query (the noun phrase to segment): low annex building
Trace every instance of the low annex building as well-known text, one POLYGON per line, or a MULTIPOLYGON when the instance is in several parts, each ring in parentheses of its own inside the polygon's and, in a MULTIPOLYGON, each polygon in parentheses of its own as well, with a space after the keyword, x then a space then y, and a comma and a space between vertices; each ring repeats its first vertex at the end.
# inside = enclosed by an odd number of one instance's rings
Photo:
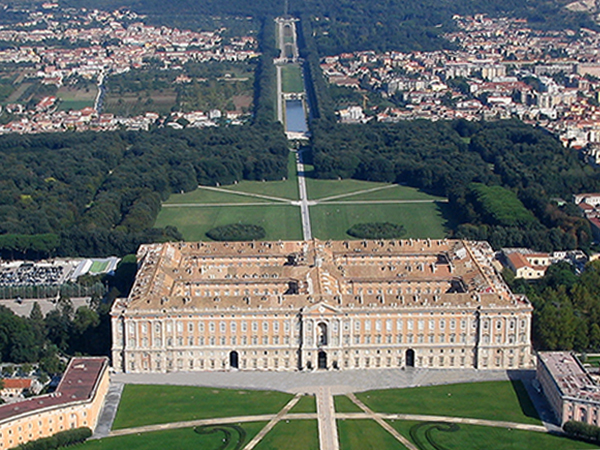
POLYGON ((547 399, 550 404, 558 422, 562 425, 569 420, 579 421, 600 427, 600 386, 595 382, 576 357, 571 352, 558 351, 554 352, 538 352, 536 377, 547 399))
POLYGON ((525 297, 512 294, 492 265, 493 251, 487 242, 428 240, 228 242, 148 244, 138 250, 139 269, 129 298, 116 300, 112 308, 113 365, 116 371, 145 372, 224 370, 292 370, 409 367, 503 369, 533 367, 530 338, 532 306, 525 297))
POLYGON ((52 435, 65 430, 82 427, 87 427, 94 430, 109 386, 109 370, 108 357, 78 357, 71 360, 55 392, 45 395, 33 397, 19 402, 0 405, 0 449, 7 449, 15 447, 20 444, 52 435))

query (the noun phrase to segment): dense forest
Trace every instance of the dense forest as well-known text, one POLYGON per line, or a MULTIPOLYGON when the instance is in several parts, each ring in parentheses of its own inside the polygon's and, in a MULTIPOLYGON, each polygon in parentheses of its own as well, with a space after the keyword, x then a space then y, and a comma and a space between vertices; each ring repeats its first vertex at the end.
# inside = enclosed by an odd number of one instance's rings
POLYGON ((505 121, 486 123, 413 121, 393 124, 340 125, 323 121, 313 126, 313 159, 316 176, 320 178, 353 178, 371 181, 393 182, 417 187, 432 193, 448 197, 457 227, 455 236, 487 240, 496 248, 508 246, 525 246, 541 250, 587 248, 591 242, 590 227, 574 205, 557 206, 551 199, 559 196, 569 201, 573 193, 600 190, 600 172, 579 160, 577 153, 565 148, 546 131, 515 121, 505 121))
POLYGON ((534 306, 533 323, 533 342, 536 349, 543 350, 574 350, 583 352, 590 351, 596 352, 600 351, 600 303, 596 294, 600 291, 600 262, 595 261, 588 264, 582 274, 577 274, 574 267, 567 263, 560 263, 549 267, 544 278, 534 282, 526 282, 522 280, 513 280, 509 273, 507 278, 511 283, 513 291, 526 294, 534 306))
POLYGON ((179 131, 160 129, 148 132, 72 133, 28 136, 10 135, 0 137, 0 171, 4 174, 0 184, 0 251, 4 257, 36 257, 54 255, 97 256, 111 254, 121 255, 135 252, 139 243, 180 237, 176 229, 152 229, 153 224, 162 203, 171 193, 194 190, 198 185, 228 184, 241 179, 260 180, 282 179, 287 173, 287 143, 279 125, 257 127, 227 127, 179 131))

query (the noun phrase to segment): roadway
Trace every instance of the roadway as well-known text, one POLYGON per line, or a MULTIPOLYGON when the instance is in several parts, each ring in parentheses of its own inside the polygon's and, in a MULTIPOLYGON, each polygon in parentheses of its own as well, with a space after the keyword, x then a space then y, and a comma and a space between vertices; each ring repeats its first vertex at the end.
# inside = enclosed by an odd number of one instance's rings
POLYGON ((297 176, 298 180, 301 214, 302 227, 303 231, 303 238, 305 241, 312 240, 312 234, 309 210, 309 203, 307 194, 305 172, 303 158, 303 151, 299 150, 297 153, 297 176))

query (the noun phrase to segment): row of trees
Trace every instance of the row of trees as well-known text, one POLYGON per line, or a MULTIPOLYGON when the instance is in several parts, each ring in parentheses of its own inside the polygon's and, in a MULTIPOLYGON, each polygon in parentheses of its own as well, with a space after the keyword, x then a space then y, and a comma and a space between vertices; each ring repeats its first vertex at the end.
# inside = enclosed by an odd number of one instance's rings
POLYGON ((573 150, 564 148, 555 138, 545 131, 516 121, 503 121, 487 123, 411 121, 394 124, 371 123, 363 125, 340 125, 327 121, 313 122, 313 159, 316 176, 320 178, 350 178, 406 184, 436 194, 448 197, 455 221, 459 224, 456 231, 458 237, 489 240, 494 247, 513 246, 525 246, 546 250, 581 247, 589 247, 591 240, 591 230, 574 205, 558 207, 550 198, 561 197, 569 200, 573 193, 600 190, 600 171, 585 164, 573 150))
POLYGON ((0 252, 3 257, 37 257, 51 255, 76 255, 89 256, 133 253, 141 242, 181 238, 174 228, 151 229, 162 203, 171 193, 193 190, 199 185, 229 184, 241 179, 262 180, 282 179, 287 173, 287 143, 280 127, 273 124, 263 123, 253 127, 224 127, 199 130, 194 129, 179 131, 164 129, 147 132, 76 133, 27 136, 10 135, 0 137, 0 170, 4 175, 0 183, 0 252))

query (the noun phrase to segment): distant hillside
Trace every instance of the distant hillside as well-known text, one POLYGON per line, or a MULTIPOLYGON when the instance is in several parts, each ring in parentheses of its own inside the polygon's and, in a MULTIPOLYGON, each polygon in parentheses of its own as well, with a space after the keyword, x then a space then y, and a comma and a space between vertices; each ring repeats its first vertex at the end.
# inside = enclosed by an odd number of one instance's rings
MULTIPOLYGON (((532 0, 525 2, 518 0, 500 0, 492 2, 488 0, 414 0, 410 2, 395 0, 289 0, 289 12, 295 15, 307 15, 311 17, 319 51, 321 55, 361 50, 395 50, 404 51, 440 49, 449 44, 439 36, 453 28, 452 15, 481 13, 493 16, 500 15, 527 18, 533 27, 551 29, 578 29, 582 27, 595 28, 595 24, 587 13, 574 11, 564 8, 568 2, 556 0, 532 0)), ((154 20, 163 20, 171 26, 189 25, 195 16, 212 15, 252 16, 259 19, 266 16, 281 15, 284 11, 284 0, 175 0, 168 2, 157 0, 62 0, 61 5, 66 6, 111 9, 125 6, 139 13, 147 14, 154 20)))

